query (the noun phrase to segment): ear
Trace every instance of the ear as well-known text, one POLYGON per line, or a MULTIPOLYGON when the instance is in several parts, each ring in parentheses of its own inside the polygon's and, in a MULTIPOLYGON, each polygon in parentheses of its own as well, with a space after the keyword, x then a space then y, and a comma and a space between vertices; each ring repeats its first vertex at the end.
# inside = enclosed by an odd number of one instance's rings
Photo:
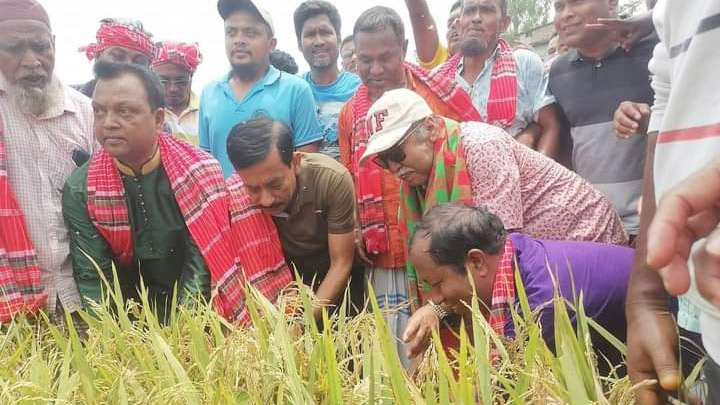
POLYGON ((439 131, 441 118, 436 115, 432 115, 425 119, 423 124, 424 130, 430 135, 426 138, 433 144, 440 136, 440 131, 439 131))
POLYGON ((291 167, 293 171, 296 176, 300 174, 300 171, 302 155, 300 152, 293 152, 293 155, 291 163, 291 167))
POLYGON ((407 58, 406 57, 408 46, 408 41, 406 38, 403 43, 402 48, 403 60, 407 58))
POLYGON ((165 110, 162 108, 158 108, 153 113, 155 121, 156 128, 158 132, 163 132, 164 130, 165 118, 165 110))
POLYGON ((278 40, 274 37, 272 38, 271 39, 271 51, 276 49, 277 41, 278 40))
POLYGON ((479 249, 471 249, 466 255, 464 264, 466 271, 471 272, 481 278, 487 277, 490 273, 487 264, 487 254, 479 249))

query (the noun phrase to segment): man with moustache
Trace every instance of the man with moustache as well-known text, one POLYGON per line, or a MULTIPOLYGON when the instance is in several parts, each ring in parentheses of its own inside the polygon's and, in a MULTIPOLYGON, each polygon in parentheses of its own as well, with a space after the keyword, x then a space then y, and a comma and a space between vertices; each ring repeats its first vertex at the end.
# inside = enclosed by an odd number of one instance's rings
POLYGON ((200 147, 210 152, 220 163, 227 178, 234 172, 227 153, 226 142, 231 129, 239 122, 261 116, 269 117, 283 122, 293 130, 295 147, 302 151, 316 152, 322 140, 322 130, 318 122, 313 95, 307 83, 296 76, 281 72, 270 65, 269 56, 276 45, 273 24, 268 12, 259 8, 250 0, 219 0, 217 5, 219 13, 224 20, 226 53, 233 70, 221 79, 208 84, 202 92, 200 104, 200 147))
POLYGON ((335 6, 325 0, 310 0, 301 4, 296 10, 294 15, 295 29, 299 47, 306 61, 310 67, 310 71, 302 75, 311 88, 318 108, 318 115, 323 131, 323 142, 320 151, 335 159, 339 159, 339 150, 337 136, 338 117, 341 109, 346 101, 352 97, 360 83, 360 78, 351 72, 339 70, 337 64, 341 31, 341 21, 339 13, 335 6))
POLYGON ((89 100, 76 91, 65 85, 53 74, 55 59, 55 42, 47 13, 39 3, 33 0, 0 0, 0 115, 0 281, 0 322, 7 322, 18 312, 34 312, 45 305, 52 319, 64 319, 63 309, 73 312, 80 309, 80 299, 73 277, 69 258, 68 233, 64 225, 61 210, 61 192, 64 182, 92 151, 94 146, 92 131, 93 116, 89 100))
MULTIPOLYGON (((366 10, 356 21, 353 32, 358 73, 362 82, 355 94, 344 106, 339 118, 339 138, 341 161, 350 171, 356 188, 358 227, 355 232, 358 255, 367 263, 366 273, 372 281, 379 303, 384 306, 393 307, 408 300, 405 271, 406 260, 404 242, 398 227, 397 216, 399 204, 399 181, 391 173, 372 163, 360 161, 371 135, 366 124, 366 116, 372 103, 389 90, 406 87, 420 94, 427 102, 435 113, 461 121, 474 121, 480 119, 468 94, 451 80, 431 76, 427 70, 405 62, 407 43, 402 18, 393 10, 382 5, 366 10)), ((388 323, 399 340, 409 315, 408 309, 387 314, 388 323)), ((404 358, 405 364, 410 363, 404 358)))
MULTIPOLYGON (((573 141, 572 162, 574 170, 606 195, 614 205, 632 239, 638 234, 640 223, 638 204, 642 191, 642 183, 646 149, 646 136, 636 136, 626 139, 616 137, 613 128, 613 114, 623 100, 641 104, 640 108, 648 112, 654 95, 649 78, 648 64, 658 41, 657 36, 653 33, 637 42, 629 51, 623 49, 618 36, 612 31, 587 28, 599 18, 617 17, 618 5, 617 0, 590 0, 579 3, 565 0, 554 0, 555 27, 561 42, 572 49, 555 60, 550 71, 549 88, 570 128, 562 136, 573 141)), ((636 132, 644 132, 641 127, 636 132)))
POLYGON ((341 59, 341 63, 344 70, 353 73, 357 73, 355 58, 355 47, 353 37, 352 35, 348 35, 348 36, 344 38, 341 44, 340 51, 341 59))
POLYGON ((236 260, 236 247, 230 227, 229 199, 220 165, 209 154, 164 132, 163 87, 156 75, 146 68, 137 65, 100 62, 95 65, 97 82, 92 103, 95 119, 94 125, 96 138, 103 148, 67 180, 63 193, 63 214, 71 236, 71 254, 74 274, 86 307, 92 310, 91 301, 100 302, 103 298, 104 284, 98 270, 111 285, 117 280, 124 298, 137 298, 141 280, 147 288, 150 302, 156 307, 159 319, 165 320, 174 298, 182 304, 194 303, 199 298, 210 299, 219 314, 232 321, 240 320, 244 314, 243 279, 236 260))
POLYGON ((471 95, 474 105, 482 117, 482 121, 503 128, 521 143, 537 149, 544 154, 554 158, 558 156, 560 128, 552 98, 547 96, 547 75, 542 61, 538 55, 526 49, 513 49, 501 36, 509 26, 511 18, 507 13, 507 0, 463 0, 459 20, 461 49, 439 69, 437 74, 451 80, 455 80, 471 95))
POLYGON ((169 132, 175 136, 196 145, 198 144, 198 114, 199 102, 196 96, 192 91, 192 78, 202 60, 202 56, 197 43, 186 43, 170 41, 164 41, 156 44, 157 51, 151 66, 152 70, 158 75, 165 91, 165 123, 169 132))
MULTIPOLYGON (((152 39, 152 34, 145 30, 141 21, 127 18, 105 18, 100 21, 100 26, 96 34, 96 42, 85 46, 79 49, 91 61, 101 61, 121 63, 133 63, 147 68, 153 60, 155 49, 152 39)), ((94 79, 86 83, 74 87, 88 97, 92 97, 94 91, 95 81, 94 79)))
MULTIPOLYGON (((320 320, 322 306, 336 306, 342 302, 342 298, 353 270, 354 252, 355 201, 353 182, 347 170, 338 162, 324 154, 298 152, 294 151, 293 136, 289 128, 280 121, 264 118, 256 118, 237 124, 230 132, 227 149, 237 173, 228 182, 233 198, 232 211, 245 210, 260 210, 271 219, 277 230, 285 257, 298 273, 305 284, 313 285, 317 299, 321 305, 316 308, 315 317, 320 320), (234 199, 244 195, 248 197, 245 202, 234 199)), ((362 309, 364 280, 360 272, 354 275, 350 284, 351 304, 362 309)), ((266 272, 278 285, 283 286, 271 272, 266 272)))

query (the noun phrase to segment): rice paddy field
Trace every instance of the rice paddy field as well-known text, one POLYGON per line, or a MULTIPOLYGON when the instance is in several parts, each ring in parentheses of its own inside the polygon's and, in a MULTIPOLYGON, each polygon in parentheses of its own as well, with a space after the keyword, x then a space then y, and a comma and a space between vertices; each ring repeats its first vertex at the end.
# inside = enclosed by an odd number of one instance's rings
MULTIPOLYGON (((148 308, 146 294, 140 303, 128 303, 121 312, 107 309, 123 303, 114 293, 96 307, 94 316, 85 316, 88 324, 87 336, 82 340, 74 328, 54 326, 44 314, 31 319, 20 317, 0 327, 0 404, 411 404, 634 404, 633 387, 627 378, 599 375, 589 341, 589 330, 595 327, 578 306, 578 326, 573 328, 565 305, 557 298, 555 323, 557 355, 548 349, 542 339, 539 326, 529 317, 516 316, 518 338, 508 342, 493 334, 478 308, 478 301, 472 302, 472 336, 462 332, 460 349, 449 356, 433 344, 418 367, 411 373, 405 370, 399 360, 393 338, 375 301, 354 318, 324 316, 325 326, 321 331, 309 315, 287 316, 288 306, 313 307, 307 289, 301 288, 274 306, 254 291, 248 302, 254 325, 242 329, 226 323, 207 305, 173 308, 169 320, 163 325, 148 308)), ((528 305, 520 292, 521 305, 528 305)), ((613 344, 624 350, 621 341, 613 344)))

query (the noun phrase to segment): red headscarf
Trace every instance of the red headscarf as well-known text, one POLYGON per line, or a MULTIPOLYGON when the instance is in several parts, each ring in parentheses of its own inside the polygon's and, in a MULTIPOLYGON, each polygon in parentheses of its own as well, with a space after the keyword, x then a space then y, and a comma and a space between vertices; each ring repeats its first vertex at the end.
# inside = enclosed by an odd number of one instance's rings
POLYGON ((89 60, 92 60, 99 56, 102 52, 112 47, 117 46, 135 50, 144 54, 152 61, 155 52, 155 48, 151 39, 152 35, 144 31, 140 25, 124 23, 109 19, 101 21, 101 25, 97 32, 96 36, 97 42, 80 48, 85 53, 89 60))
POLYGON ((192 73, 194 73, 201 62, 203 58, 197 43, 188 43, 168 41, 164 41, 156 44, 156 53, 151 66, 153 68, 159 65, 170 63, 183 67, 192 73))

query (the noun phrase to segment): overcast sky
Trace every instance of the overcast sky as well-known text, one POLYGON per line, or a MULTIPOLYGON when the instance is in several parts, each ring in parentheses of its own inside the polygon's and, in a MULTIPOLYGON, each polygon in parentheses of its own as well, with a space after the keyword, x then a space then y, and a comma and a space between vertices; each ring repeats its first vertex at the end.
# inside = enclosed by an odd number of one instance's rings
MULTIPOLYGON (((197 92, 208 80, 219 77, 229 69, 224 50, 224 38, 222 21, 216 10, 216 0, 39 0, 47 9, 56 39, 56 73, 64 83, 73 84, 85 82, 91 77, 91 64, 83 53, 76 51, 79 47, 93 42, 100 19, 107 17, 131 17, 141 20, 146 28, 154 35, 153 40, 195 41, 199 43, 204 59, 195 76, 194 87, 197 92)), ((294 10, 303 0, 266 0, 255 2, 269 11, 274 19, 278 48, 290 53, 294 56, 302 72, 307 70, 307 65, 297 48, 292 17, 294 10)), ((410 46, 413 50, 412 35, 404 0, 337 0, 332 2, 339 10, 343 21, 342 36, 350 34, 355 20, 365 10, 376 5, 384 5, 394 8, 406 22, 406 34, 411 42, 410 46)), ((452 2, 448 0, 427 0, 443 37, 445 33, 445 22, 452 2)), ((414 51, 409 51, 409 55, 414 55, 414 51)))

